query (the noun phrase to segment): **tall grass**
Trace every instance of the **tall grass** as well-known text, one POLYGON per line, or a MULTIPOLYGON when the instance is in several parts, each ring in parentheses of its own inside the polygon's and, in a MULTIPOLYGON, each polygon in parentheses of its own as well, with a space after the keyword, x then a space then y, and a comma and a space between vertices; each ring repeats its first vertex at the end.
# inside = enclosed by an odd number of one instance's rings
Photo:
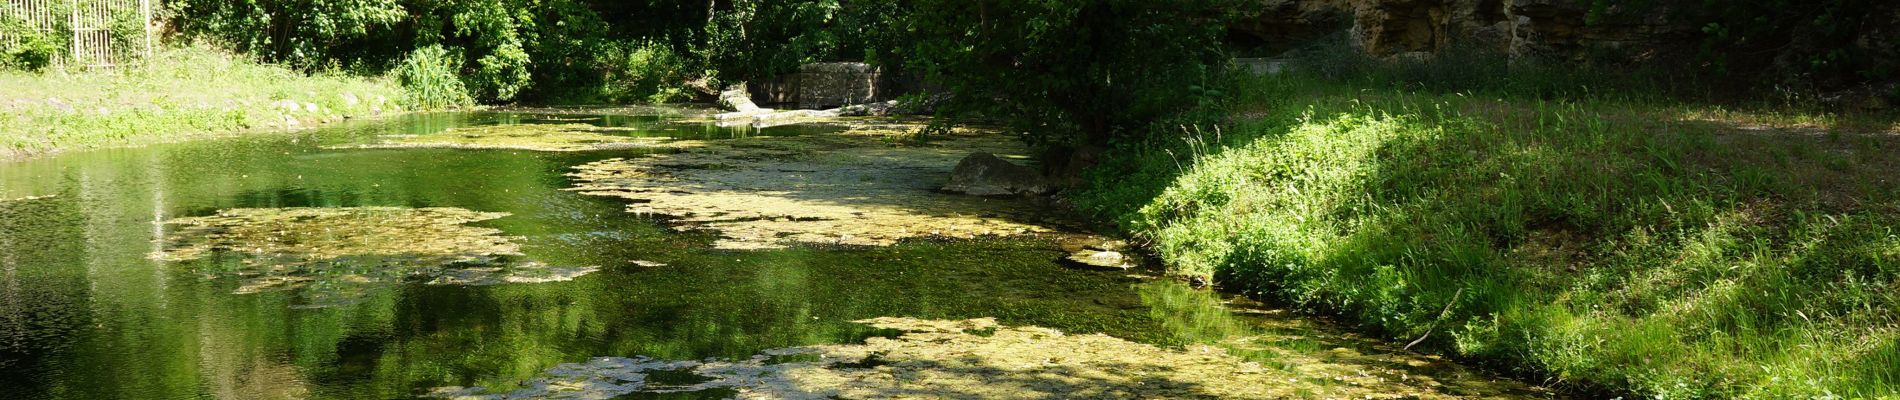
POLYGON ((128 146, 229 134, 250 129, 301 126, 319 122, 402 111, 404 91, 394 83, 381 79, 328 74, 312 75, 277 66, 259 64, 245 58, 203 47, 180 47, 163 50, 143 64, 107 70, 50 70, 42 72, 0 71, 0 158, 44 153, 57 150, 128 146))
POLYGON ((467 87, 462 80, 461 56, 452 54, 440 45, 418 48, 402 61, 392 73, 407 91, 409 102, 421 108, 438 109, 468 106, 473 104, 473 100, 467 87))
POLYGON ((1655 398, 1874 398, 1900 396, 1900 177, 1900 133, 1846 129, 1895 125, 1792 107, 1715 107, 1643 93, 1641 85, 1602 91, 1556 90, 1589 80, 1495 68, 1488 73, 1532 83, 1494 84, 1478 69, 1463 84, 1403 71, 1433 66, 1373 66, 1345 72, 1310 63, 1294 75, 1248 79, 1219 130, 1158 127, 1156 137, 1115 148, 1076 200, 1084 208, 1114 218, 1182 274, 1211 276, 1229 288, 1319 312, 1338 314, 1398 341, 1426 337, 1421 346, 1492 362, 1578 388, 1627 392, 1655 398))

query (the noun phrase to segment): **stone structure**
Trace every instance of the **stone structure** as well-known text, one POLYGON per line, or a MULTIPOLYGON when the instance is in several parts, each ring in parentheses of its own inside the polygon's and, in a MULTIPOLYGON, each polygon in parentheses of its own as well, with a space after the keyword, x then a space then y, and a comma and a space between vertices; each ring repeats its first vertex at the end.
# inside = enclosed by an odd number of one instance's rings
POLYGON ((874 103, 891 100, 902 94, 912 83, 885 73, 880 67, 858 62, 809 63, 801 67, 799 72, 749 84, 748 92, 753 100, 766 105, 783 105, 779 107, 819 110, 874 103))
POLYGON ((798 102, 801 109, 826 109, 849 105, 874 102, 881 100, 879 90, 883 72, 879 68, 865 63, 840 62, 808 64, 802 67, 799 76, 798 102))
POLYGON ((1435 52, 1460 45, 1503 50, 1511 54, 1580 55, 1586 50, 1640 49, 1684 38, 1697 28, 1665 17, 1670 14, 1668 4, 1659 4, 1644 10, 1606 10, 1617 17, 1586 24, 1590 3, 1584 0, 1260 0, 1263 11, 1258 17, 1235 25, 1235 30, 1268 43, 1303 43, 1340 30, 1347 31, 1352 45, 1375 57, 1435 52))

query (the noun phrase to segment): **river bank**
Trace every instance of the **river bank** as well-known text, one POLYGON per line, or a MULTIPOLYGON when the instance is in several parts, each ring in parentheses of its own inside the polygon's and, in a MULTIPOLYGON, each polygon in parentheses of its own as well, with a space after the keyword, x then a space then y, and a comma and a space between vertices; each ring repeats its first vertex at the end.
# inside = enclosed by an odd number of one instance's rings
POLYGON ((1009 200, 936 193, 925 175, 942 176, 956 157, 978 148, 1015 155, 1027 147, 999 132, 916 144, 846 127, 722 128, 662 115, 587 115, 560 113, 421 113, 281 135, 261 135, 39 157, 0 168, 0 207, 0 268, 7 269, 0 304, 0 334, 26 339, 0 345, 0 396, 28 399, 151 397, 405 398, 418 396, 555 398, 576 393, 667 394, 684 398, 975 395, 1006 398, 1050 398, 1066 393, 1185 398, 1544 398, 1549 391, 1371 341, 1295 315, 1139 271, 1082 270, 1057 261, 1069 253, 1043 233, 967 226, 984 220, 1036 224, 1038 215, 1006 212, 1009 200), (741 210, 732 203, 827 206, 741 210), (832 224, 879 224, 874 231, 843 231, 832 224), (924 169, 876 179, 899 164, 924 169), (137 378, 103 371, 155 371, 137 378))
POLYGON ((0 72, 0 130, 0 160, 12 160, 70 150, 127 147, 194 139, 297 129, 350 119, 395 115, 409 110, 404 89, 387 79, 328 74, 310 75, 279 66, 261 64, 224 52, 203 47, 182 47, 163 50, 146 63, 117 69, 92 71, 0 72))
POLYGON ((1735 108, 1623 95, 1520 96, 1492 91, 1431 92, 1387 87, 1370 82, 1291 74, 1250 80, 1220 127, 1167 127, 1177 133, 1113 149, 1076 202, 1145 241, 1178 274, 1213 277, 1221 286, 1311 312, 1333 314, 1388 339, 1498 365, 1571 388, 1661 398, 1867 398, 1900 395, 1900 247, 1900 182, 1890 175, 1900 167, 1900 127, 1890 119, 1814 112, 1789 107, 1735 108))

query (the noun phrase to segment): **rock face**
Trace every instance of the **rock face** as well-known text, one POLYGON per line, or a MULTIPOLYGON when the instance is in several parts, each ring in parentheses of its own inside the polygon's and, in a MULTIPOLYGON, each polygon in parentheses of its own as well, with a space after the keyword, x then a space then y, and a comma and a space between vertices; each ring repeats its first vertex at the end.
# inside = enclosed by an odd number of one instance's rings
POLYGON ((879 68, 865 63, 839 62, 807 64, 800 68, 797 94, 799 107, 806 109, 825 109, 856 104, 870 103, 879 100, 879 92, 882 73, 879 68))
POLYGON ((1381 57, 1436 52, 1460 45, 1501 50, 1513 55, 1534 53, 1570 57, 1588 51, 1641 49, 1683 38, 1698 27, 1666 18, 1671 14, 1666 1, 1643 10, 1605 10, 1617 15, 1588 24, 1591 2, 1584 0, 1260 0, 1263 11, 1258 17, 1234 26, 1235 30, 1269 43, 1302 43, 1339 30, 1348 31, 1351 44, 1368 54, 1381 57))
POLYGON ((1306 43, 1331 33, 1352 27, 1353 7, 1348 0, 1258 0, 1258 17, 1238 21, 1231 28, 1236 32, 1263 43, 1281 45, 1306 43))
POLYGON ((1051 193, 1053 189, 1036 169, 1014 164, 988 153, 979 152, 966 157, 960 161, 953 171, 949 182, 941 189, 945 191, 980 196, 1000 196, 1026 194, 1033 195, 1051 193))

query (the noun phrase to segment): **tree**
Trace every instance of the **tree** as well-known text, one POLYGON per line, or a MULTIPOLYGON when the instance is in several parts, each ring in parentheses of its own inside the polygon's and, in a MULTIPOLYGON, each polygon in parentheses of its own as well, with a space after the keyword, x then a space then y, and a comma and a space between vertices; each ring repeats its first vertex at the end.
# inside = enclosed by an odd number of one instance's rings
POLYGON ((1191 109, 1204 93, 1195 89, 1206 86, 1229 62, 1219 37, 1237 3, 1233 0, 913 0, 908 22, 908 66, 955 96, 939 110, 947 117, 983 116, 1000 117, 1029 140, 1059 157, 1045 167, 1061 168, 1063 153, 1105 146, 1112 141, 1142 133, 1152 124, 1191 109))

